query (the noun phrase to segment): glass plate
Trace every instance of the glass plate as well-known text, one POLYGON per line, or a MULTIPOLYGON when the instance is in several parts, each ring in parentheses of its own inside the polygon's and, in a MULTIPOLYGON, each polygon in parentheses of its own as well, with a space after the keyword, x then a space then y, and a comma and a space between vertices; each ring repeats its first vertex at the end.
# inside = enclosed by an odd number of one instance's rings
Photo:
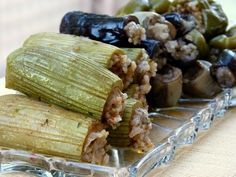
POLYGON ((178 106, 169 108, 156 109, 149 113, 153 126, 150 136, 155 145, 153 149, 146 153, 141 153, 128 148, 120 148, 112 147, 109 152, 110 158, 109 164, 106 166, 102 166, 85 163, 80 163, 66 160, 61 158, 44 156, 39 154, 33 154, 28 152, 11 149, 1 148, 0 153, 0 176, 7 176, 7 174, 20 174, 23 176, 36 177, 89 177, 93 176, 100 177, 125 177, 144 176, 152 170, 152 169, 157 168, 164 164, 170 163, 174 157, 177 149, 185 145, 194 143, 199 132, 208 130, 211 126, 213 122, 219 118, 223 118, 224 113, 228 107, 236 105, 236 92, 232 89, 227 89, 213 99, 197 99, 185 98, 179 100, 178 106))

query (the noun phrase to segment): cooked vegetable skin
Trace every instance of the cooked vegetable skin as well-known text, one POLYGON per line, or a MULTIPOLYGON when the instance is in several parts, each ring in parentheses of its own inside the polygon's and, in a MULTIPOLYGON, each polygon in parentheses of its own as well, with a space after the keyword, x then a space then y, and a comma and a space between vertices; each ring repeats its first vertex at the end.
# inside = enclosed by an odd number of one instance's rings
POLYGON ((218 83, 222 88, 229 88, 235 86, 236 82, 236 56, 235 52, 231 50, 226 49, 219 55, 218 60, 218 61, 211 66, 211 73, 218 83))
POLYGON ((71 34, 85 36, 98 41, 115 45, 120 43, 127 42, 131 43, 135 45, 140 43, 141 40, 145 40, 146 37, 144 28, 141 27, 137 18, 133 16, 119 17, 114 17, 106 15, 95 14, 91 13, 87 13, 79 11, 75 11, 73 12, 69 12, 65 14, 61 22, 60 29, 60 33, 71 34))
POLYGON ((174 12, 170 13, 167 13, 163 15, 165 19, 166 20, 170 22, 172 24, 173 24, 176 30, 176 36, 179 37, 183 36, 194 29, 196 25, 195 26, 195 22, 193 18, 190 17, 192 16, 182 15, 181 14, 174 12))
POLYGON ((157 69, 157 65, 155 61, 149 59, 149 57, 144 49, 136 48, 124 48, 128 57, 129 57, 133 62, 134 60, 137 66, 135 73, 134 82, 135 83, 126 89, 128 90, 132 89, 133 90, 132 92, 128 91, 131 95, 128 94, 128 96, 130 96, 143 102, 144 105, 146 105, 146 100, 145 96, 150 90, 151 89, 150 80, 151 77, 155 77, 157 69), (134 84, 137 87, 135 88, 134 89, 134 84))
POLYGON ((228 24, 228 20, 221 6, 216 1, 212 0, 190 0, 192 1, 186 0, 175 0, 174 2, 173 0, 171 7, 170 6, 170 11, 174 12, 178 12, 184 14, 190 14, 194 16, 196 20, 196 29, 202 33, 208 39, 209 39, 219 34, 220 34, 224 33, 226 28, 228 24))
POLYGON ((137 11, 146 11, 150 9, 150 7, 148 6, 150 6, 148 1, 146 0, 130 0, 125 6, 118 10, 118 13, 117 11, 116 16, 124 16, 128 14, 130 14, 137 11))
POLYGON ((218 93, 222 90, 221 89, 217 83, 212 77, 210 73, 210 69, 211 63, 210 63, 206 61, 199 60, 185 72, 183 80, 183 92, 188 95, 191 96, 199 98, 212 98, 218 93))
POLYGON ((217 36, 212 39, 211 38, 210 44, 212 47, 217 48, 222 50, 225 49, 236 49, 236 36, 227 36, 224 34, 217 36))
POLYGON ((126 48, 141 48, 145 49, 147 53, 151 59, 155 60, 156 58, 159 54, 160 49, 161 45, 160 46, 160 41, 148 39, 146 40, 141 41, 141 43, 137 45, 133 45, 129 43, 123 43, 118 45, 119 47, 126 48))
POLYGON ((149 0, 149 2, 151 6, 152 10, 153 10, 157 13, 161 13, 160 14, 164 13, 168 11, 170 4, 171 6, 171 1, 169 0, 149 0))
POLYGON ((156 77, 152 78, 151 81, 152 88, 148 95, 147 96, 148 104, 151 108, 162 107, 168 107, 175 106, 178 100, 181 96, 182 90, 182 74, 181 70, 175 67, 169 65, 165 65, 162 69, 158 71, 156 77))
POLYGON ((0 97, 0 140, 1 146, 34 152, 35 153, 40 153, 53 156, 57 156, 75 160, 98 164, 107 164, 109 157, 106 152, 107 150, 107 143, 106 139, 109 133, 103 130, 104 126, 93 119, 84 115, 68 111, 61 108, 34 100, 22 95, 6 95, 0 97))
POLYGON ((152 147, 153 145, 149 137, 149 134, 152 127, 151 121, 149 119, 147 110, 142 108, 142 103, 134 99, 127 99, 124 113, 123 120, 118 128, 114 130, 109 130, 109 133, 108 140, 110 144, 116 146, 121 147, 125 147, 131 145, 136 149, 144 151, 146 151, 152 147))
POLYGON ((69 52, 73 52, 82 56, 84 56, 93 61, 98 63, 107 68, 117 75, 123 80, 124 84, 124 88, 128 87, 133 80, 134 73, 136 68, 136 64, 128 58, 123 50, 115 46, 96 41, 83 37, 71 35, 55 33, 39 33, 30 36, 24 43, 24 46, 46 46, 65 50, 69 52))
POLYGON ((174 40, 168 41, 165 43, 165 50, 171 57, 168 58, 168 62, 172 65, 182 69, 184 69, 192 65, 197 59, 199 52, 196 45, 193 43, 189 41, 185 41, 184 39, 179 38, 178 40, 174 40))
POLYGON ((123 110, 125 96, 121 91, 123 88, 121 79, 117 76, 106 69, 82 56, 69 53, 59 49, 44 47, 27 47, 23 48, 20 48, 9 55, 7 60, 6 87, 14 89, 33 97, 66 108, 92 117, 98 120, 101 120, 113 126, 120 121, 123 110))
POLYGON ((198 50, 199 53, 198 58, 199 58, 203 59, 209 55, 209 48, 206 40, 202 34, 198 31, 195 29, 193 30, 186 35, 185 34, 185 39, 186 39, 193 42, 196 46, 198 50))

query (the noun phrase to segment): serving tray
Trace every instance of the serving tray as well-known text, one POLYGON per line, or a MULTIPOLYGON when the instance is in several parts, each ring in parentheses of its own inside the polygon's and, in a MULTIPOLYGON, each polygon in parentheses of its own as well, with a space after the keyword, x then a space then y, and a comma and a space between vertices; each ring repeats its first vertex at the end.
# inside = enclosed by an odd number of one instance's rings
MULTIPOLYGON (((218 119, 223 117, 225 112, 229 106, 234 106, 235 102, 233 98, 235 94, 235 89, 225 89, 213 99, 200 99, 184 98, 179 100, 178 106, 169 108, 156 109, 148 113, 153 123, 153 128, 151 132, 151 138, 155 145, 153 149, 146 153, 137 152, 129 148, 120 148, 112 147, 109 152, 110 158, 109 164, 106 166, 95 165, 86 163, 81 163, 70 161, 56 157, 50 157, 12 149, 0 148, 0 177, 2 174, 19 173, 25 177, 29 176, 48 177, 83 177, 87 176, 110 177, 125 177, 144 176, 149 173, 152 169, 157 168, 165 164, 169 164, 174 157, 177 149, 189 144, 194 143, 200 132, 206 131, 211 128, 212 123, 218 119)), ((15 93, 14 91, 11 91, 0 88, 0 94, 15 93)))

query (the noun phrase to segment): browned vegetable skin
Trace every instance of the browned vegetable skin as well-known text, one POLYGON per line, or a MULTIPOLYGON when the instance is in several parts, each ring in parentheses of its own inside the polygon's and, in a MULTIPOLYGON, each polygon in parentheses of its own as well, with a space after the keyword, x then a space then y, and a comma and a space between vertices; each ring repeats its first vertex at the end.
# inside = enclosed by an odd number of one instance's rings
POLYGON ((30 151, 36 153, 40 153, 53 156, 57 156, 80 161, 98 164, 106 164, 109 159, 107 152, 108 148, 106 139, 109 134, 105 130, 103 125, 84 115, 68 111, 56 106, 51 105, 34 100, 22 95, 6 95, 0 97, 0 142, 3 147, 11 148, 30 151))
POLYGON ((211 63, 210 63, 206 61, 198 60, 196 63, 185 72, 183 80, 183 92, 188 95, 190 96, 202 98, 211 98, 221 91, 221 89, 217 83, 212 77, 210 73, 210 69, 211 63))
POLYGON ((169 65, 165 65, 159 72, 158 70, 156 77, 152 78, 151 81, 152 88, 148 95, 147 96, 148 105, 152 108, 161 107, 168 107, 175 106, 182 93, 182 74, 181 70, 175 67, 169 65))
POLYGON ((148 114, 147 110, 143 107, 140 101, 133 99, 127 99, 123 119, 120 126, 117 129, 113 130, 109 130, 109 135, 108 140, 111 145, 121 147, 133 146, 135 149, 139 150, 146 151, 152 147, 153 147, 153 145, 149 137, 150 132, 152 127, 152 124, 149 118, 148 119, 148 114))

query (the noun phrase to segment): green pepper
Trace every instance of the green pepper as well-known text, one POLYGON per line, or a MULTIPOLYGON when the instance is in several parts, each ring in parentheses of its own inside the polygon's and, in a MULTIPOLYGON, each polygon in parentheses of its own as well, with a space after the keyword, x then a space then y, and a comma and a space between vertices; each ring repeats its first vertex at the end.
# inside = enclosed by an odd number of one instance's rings
POLYGON ((116 14, 116 16, 125 16, 125 15, 133 13, 139 11, 146 11, 150 10, 150 5, 148 0, 130 0, 126 5, 119 10, 118 11, 116 14))
POLYGON ((236 36, 229 36, 229 37, 223 34, 224 35, 221 35, 217 36, 210 41, 210 45, 215 48, 222 49, 236 49, 236 36))
POLYGON ((236 25, 235 25, 231 27, 226 33, 227 36, 236 36, 236 25))
POLYGON ((206 38, 211 38, 217 35, 224 33, 228 24, 228 20, 226 15, 223 10, 221 6, 212 0, 198 0, 199 4, 202 9, 202 14, 204 26, 205 30, 204 35, 206 38))
POLYGON ((236 25, 235 25, 231 27, 226 33, 215 37, 216 38, 211 39, 210 44, 213 47, 219 49, 236 49, 236 25))
POLYGON ((224 33, 228 24, 228 20, 221 6, 213 0, 177 0, 173 1, 169 9, 169 11, 173 12, 177 12, 187 14, 193 15, 195 18, 197 23, 197 27, 196 28, 203 34, 204 34, 205 38, 210 39, 215 36, 224 33))
POLYGON ((207 43, 204 37, 198 30, 195 29, 193 30, 189 33, 188 32, 187 36, 190 36, 191 39, 190 40, 197 46, 199 53, 199 58, 203 58, 209 54, 209 48, 207 43))
POLYGON ((157 13, 162 14, 168 11, 169 8, 171 4, 172 3, 168 0, 149 0, 151 7, 151 9, 157 13))

